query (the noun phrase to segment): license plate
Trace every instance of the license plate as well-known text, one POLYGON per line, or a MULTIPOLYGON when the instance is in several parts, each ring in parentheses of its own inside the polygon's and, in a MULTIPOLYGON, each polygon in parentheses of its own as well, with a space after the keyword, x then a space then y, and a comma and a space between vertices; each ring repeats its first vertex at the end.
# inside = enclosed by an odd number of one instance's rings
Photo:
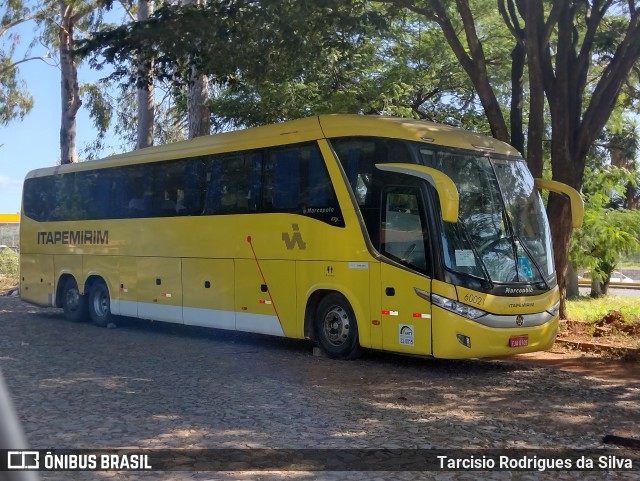
POLYGON ((509 347, 521 347, 528 346, 528 335, 522 335, 520 336, 511 336, 509 340, 509 347))

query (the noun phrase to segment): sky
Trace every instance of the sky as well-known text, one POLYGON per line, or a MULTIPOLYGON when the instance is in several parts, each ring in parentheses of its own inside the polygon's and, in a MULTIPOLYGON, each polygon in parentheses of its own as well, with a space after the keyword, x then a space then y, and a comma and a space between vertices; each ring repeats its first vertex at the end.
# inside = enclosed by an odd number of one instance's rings
POLYGON ((0 126, 0 213, 19 213, 23 179, 28 171, 36 168, 54 165, 59 155, 58 141, 59 137, 60 83, 58 70, 39 61, 33 61, 20 65, 20 77, 26 81, 34 99, 34 109, 21 121, 13 121, 7 126, 0 126))
MULTIPOLYGON (((27 173, 34 169, 53 166, 60 160, 59 134, 60 128, 60 72, 57 66, 48 65, 39 59, 19 65, 19 77, 24 81, 34 100, 34 105, 31 111, 22 121, 14 120, 7 126, 0 125, 0 213, 19 213, 21 206, 22 184, 27 173)), ((83 147, 95 140, 94 128, 86 110, 81 107, 77 119, 77 149, 79 154, 83 147)), ((79 72, 80 84, 94 81, 107 75, 104 71, 98 72, 93 71, 87 66, 81 65, 79 72)), ((26 43, 33 37, 33 25, 24 24, 20 33, 26 43)), ((32 54, 39 54, 36 48, 32 54)))

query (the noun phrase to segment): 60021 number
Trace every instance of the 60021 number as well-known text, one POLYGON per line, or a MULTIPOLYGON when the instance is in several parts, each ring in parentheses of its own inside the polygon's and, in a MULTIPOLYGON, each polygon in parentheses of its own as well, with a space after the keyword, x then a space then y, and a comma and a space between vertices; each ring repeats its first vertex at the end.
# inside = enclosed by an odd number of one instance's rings
POLYGON ((484 298, 480 296, 478 296, 471 294, 467 294, 464 296, 464 300, 470 303, 472 303, 478 305, 482 305, 484 302, 484 298))

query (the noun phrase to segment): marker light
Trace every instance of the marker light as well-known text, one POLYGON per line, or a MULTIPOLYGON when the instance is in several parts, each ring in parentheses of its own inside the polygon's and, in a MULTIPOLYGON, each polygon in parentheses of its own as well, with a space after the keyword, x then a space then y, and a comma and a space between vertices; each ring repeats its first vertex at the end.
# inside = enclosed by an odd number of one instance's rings
POLYGON ((439 295, 432 293, 431 297, 432 303, 442 308, 467 318, 474 320, 487 314, 485 311, 461 303, 439 295))

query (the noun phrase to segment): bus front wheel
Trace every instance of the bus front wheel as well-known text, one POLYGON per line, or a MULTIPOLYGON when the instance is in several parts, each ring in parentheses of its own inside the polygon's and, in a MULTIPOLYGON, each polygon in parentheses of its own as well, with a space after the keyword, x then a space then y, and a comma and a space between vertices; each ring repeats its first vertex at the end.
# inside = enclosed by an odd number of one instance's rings
POLYGON ((359 357, 362 351, 358 341, 358 330, 355 315, 348 301, 341 294, 331 293, 324 297, 318 305, 316 316, 316 338, 323 351, 330 357, 336 359, 353 359, 359 357))
POLYGON ((89 314, 93 323, 100 327, 106 327, 111 321, 110 303, 109 290, 103 280, 97 280, 90 289, 88 304, 89 314))
POLYGON ((62 306, 67 319, 73 322, 80 322, 86 320, 87 314, 87 305, 85 296, 81 295, 76 281, 73 277, 69 277, 64 284, 62 295, 62 306))

